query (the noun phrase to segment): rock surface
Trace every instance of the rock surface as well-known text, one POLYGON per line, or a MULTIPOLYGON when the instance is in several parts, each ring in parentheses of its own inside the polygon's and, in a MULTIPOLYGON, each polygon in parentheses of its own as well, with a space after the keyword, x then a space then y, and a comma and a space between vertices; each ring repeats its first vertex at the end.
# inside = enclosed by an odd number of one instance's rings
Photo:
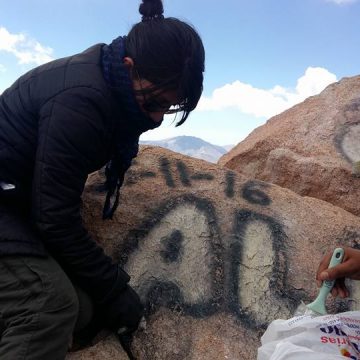
POLYGON ((339 82, 329 86, 319 95, 311 97, 283 113, 272 118, 264 125, 254 130, 248 137, 220 159, 219 164, 241 173, 247 177, 270 182, 290 189, 301 195, 315 197, 329 202, 360 216, 360 76, 343 79, 339 82))
MULTIPOLYGON (((137 290, 146 306, 147 327, 136 335, 131 349, 138 360, 175 359, 184 360, 255 359, 262 332, 272 319, 290 317, 301 300, 309 303, 317 294, 314 274, 323 252, 338 244, 356 246, 360 245, 360 218, 338 207, 314 198, 302 197, 291 191, 269 183, 251 179, 223 167, 177 154, 167 150, 147 146, 142 148, 138 158, 126 177, 126 183, 122 190, 120 205, 112 221, 101 221, 101 214, 104 198, 102 174, 96 172, 90 176, 84 195, 84 214, 85 224, 94 237, 116 261, 120 262, 132 277, 131 283, 137 290)), ((93 346, 69 355, 67 360, 90 360, 127 359, 126 355, 113 337, 106 337, 93 346)), ((331 311, 360 308, 354 299, 360 299, 359 289, 353 287, 353 300, 330 301, 328 305, 331 311)))

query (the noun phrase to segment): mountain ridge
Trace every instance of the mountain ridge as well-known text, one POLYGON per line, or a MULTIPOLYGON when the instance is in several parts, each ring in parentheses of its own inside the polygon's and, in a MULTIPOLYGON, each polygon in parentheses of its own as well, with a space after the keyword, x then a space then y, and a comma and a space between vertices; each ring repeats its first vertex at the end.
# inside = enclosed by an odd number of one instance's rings
POLYGON ((183 136, 179 136, 160 140, 141 140, 140 143, 142 145, 150 145, 162 147, 176 152, 196 158, 205 160, 209 162, 216 163, 220 157, 227 153, 233 145, 227 145, 224 147, 217 145, 212 144, 198 137, 182 135, 183 136))

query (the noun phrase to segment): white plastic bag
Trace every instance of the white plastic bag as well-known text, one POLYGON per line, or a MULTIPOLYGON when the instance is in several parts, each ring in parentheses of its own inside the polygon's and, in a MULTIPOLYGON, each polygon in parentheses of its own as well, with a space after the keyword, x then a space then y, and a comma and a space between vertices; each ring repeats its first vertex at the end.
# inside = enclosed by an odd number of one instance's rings
POLYGON ((294 317, 288 320, 276 320, 271 323, 264 334, 261 339, 261 346, 258 350, 258 355, 257 360, 328 360, 345 359, 360 360, 360 311, 354 311, 330 315, 315 317, 308 315, 294 317))

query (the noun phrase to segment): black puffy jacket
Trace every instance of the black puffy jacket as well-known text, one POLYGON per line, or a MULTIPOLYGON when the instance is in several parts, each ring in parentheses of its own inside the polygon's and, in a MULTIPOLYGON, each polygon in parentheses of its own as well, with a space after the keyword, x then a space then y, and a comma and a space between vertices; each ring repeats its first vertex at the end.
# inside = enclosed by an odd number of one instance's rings
POLYGON ((101 64, 102 45, 98 44, 82 53, 66 58, 60 59, 38 67, 21 77, 0 96, 0 181, 13 184, 17 187, 12 191, 2 191, 0 195, 0 256, 12 254, 30 254, 41 257, 45 254, 44 245, 60 262, 69 275, 98 302, 103 303, 121 290, 129 279, 128 275, 115 265, 84 229, 80 213, 81 196, 88 174, 102 167, 110 160, 116 144, 115 134, 121 112, 118 102, 104 79, 101 64))

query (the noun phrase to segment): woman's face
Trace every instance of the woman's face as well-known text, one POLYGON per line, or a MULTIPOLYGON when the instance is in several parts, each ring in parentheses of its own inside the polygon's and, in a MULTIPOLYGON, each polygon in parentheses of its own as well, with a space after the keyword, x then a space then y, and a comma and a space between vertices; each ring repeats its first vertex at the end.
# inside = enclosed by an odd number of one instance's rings
POLYGON ((178 100, 176 92, 170 90, 166 91, 162 91, 160 89, 146 93, 146 90, 154 86, 150 81, 140 78, 140 77, 134 65, 133 59, 129 57, 125 57, 122 62, 128 67, 132 77, 133 88, 136 93, 136 98, 139 105, 142 111, 147 115, 155 122, 162 122, 165 114, 174 113, 170 108, 178 104, 178 100))
POLYGON ((146 93, 146 90, 152 87, 154 85, 146 79, 135 78, 133 81, 133 87, 135 91, 139 91, 136 96, 137 101, 142 111, 146 114, 155 122, 162 122, 165 114, 169 113, 171 107, 177 105, 178 101, 176 92, 171 90, 161 91, 161 89, 146 93))

